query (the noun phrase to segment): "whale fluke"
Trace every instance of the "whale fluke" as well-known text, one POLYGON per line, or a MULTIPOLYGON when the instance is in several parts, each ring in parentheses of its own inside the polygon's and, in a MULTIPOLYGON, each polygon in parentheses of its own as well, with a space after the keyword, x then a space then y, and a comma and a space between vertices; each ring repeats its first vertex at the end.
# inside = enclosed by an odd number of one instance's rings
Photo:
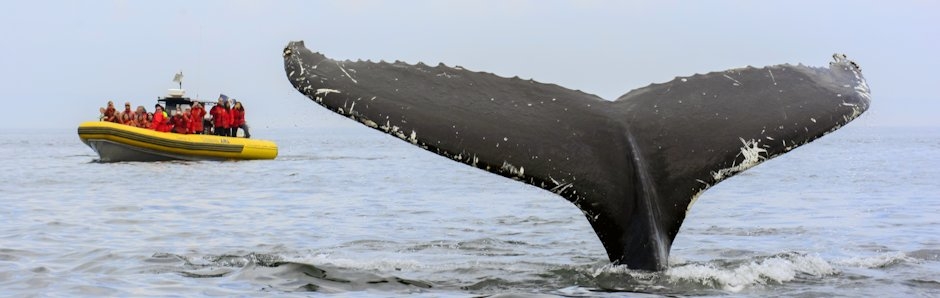
POLYGON ((604 246, 611 261, 633 269, 664 270, 671 245, 695 199, 706 189, 740 172, 834 131, 859 116, 870 106, 870 92, 857 64, 838 54, 827 69, 785 64, 759 68, 749 67, 689 76, 633 90, 614 101, 556 85, 439 65, 333 60, 305 48, 303 41, 290 42, 283 52, 286 73, 291 84, 308 98, 334 112, 450 159, 556 193, 582 210, 604 246))

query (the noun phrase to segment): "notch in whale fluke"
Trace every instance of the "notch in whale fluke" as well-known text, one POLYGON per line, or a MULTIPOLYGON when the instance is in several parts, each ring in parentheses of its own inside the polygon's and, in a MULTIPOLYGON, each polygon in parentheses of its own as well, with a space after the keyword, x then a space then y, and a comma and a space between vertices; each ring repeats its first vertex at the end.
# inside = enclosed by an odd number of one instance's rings
POLYGON ((840 55, 827 69, 785 64, 759 68, 749 67, 686 77, 633 90, 613 101, 564 87, 441 65, 339 61, 308 50, 302 42, 291 42, 283 51, 286 75, 295 89, 331 111, 450 159, 556 193, 576 205, 585 215, 607 251, 610 261, 635 269, 658 270, 666 267, 670 247, 693 201, 706 189, 740 172, 818 138, 854 120, 870 106, 870 92, 857 64, 840 55))

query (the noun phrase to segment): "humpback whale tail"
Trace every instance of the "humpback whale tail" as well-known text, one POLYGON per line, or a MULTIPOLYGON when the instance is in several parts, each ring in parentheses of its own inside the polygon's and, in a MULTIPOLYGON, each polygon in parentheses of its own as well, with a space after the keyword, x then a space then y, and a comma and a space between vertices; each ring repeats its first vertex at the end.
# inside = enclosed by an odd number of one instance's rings
POLYGON ((634 269, 657 270, 665 268, 670 247, 689 209, 701 192, 731 176, 838 129, 867 110, 870 102, 869 89, 857 64, 838 54, 827 69, 787 64, 760 68, 750 67, 690 76, 633 90, 611 102, 590 94, 554 85, 439 65, 333 60, 305 48, 303 41, 289 43, 282 54, 288 79, 297 90, 331 111, 450 159, 556 193, 583 211, 605 248, 611 261, 634 269))

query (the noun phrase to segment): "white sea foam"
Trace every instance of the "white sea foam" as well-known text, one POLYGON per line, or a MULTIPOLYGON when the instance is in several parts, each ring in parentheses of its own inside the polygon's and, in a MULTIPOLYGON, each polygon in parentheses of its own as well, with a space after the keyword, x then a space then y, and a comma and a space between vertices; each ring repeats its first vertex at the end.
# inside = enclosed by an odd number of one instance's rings
POLYGON ((839 272, 831 264, 818 256, 789 253, 748 262, 729 265, 718 264, 714 262, 700 263, 675 264, 664 272, 635 271, 623 266, 608 265, 595 269, 592 275, 596 277, 605 274, 625 274, 636 280, 660 280, 667 283, 690 283, 733 292, 738 292, 753 286, 769 284, 781 284, 793 281, 799 277, 804 278, 808 276, 821 278, 839 272))
POLYGON ((732 267, 720 267, 714 264, 691 264, 673 267, 665 271, 665 277, 673 282, 680 281, 699 283, 708 286, 714 286, 724 290, 738 292, 750 286, 771 283, 785 283, 793 280, 800 274, 805 274, 813 276, 823 276, 833 274, 837 272, 829 263, 817 256, 807 256, 795 254, 789 254, 747 263, 732 267))
POLYGON ((371 260, 364 260, 349 258, 338 258, 329 254, 318 254, 294 258, 286 258, 295 262, 309 264, 323 264, 346 268, 367 270, 388 271, 403 270, 401 269, 414 270, 427 269, 428 266, 417 261, 405 259, 392 259, 386 258, 371 260))
POLYGON ((857 257, 846 258, 835 261, 836 264, 850 267, 873 268, 881 268, 900 263, 909 262, 913 262, 916 260, 901 252, 889 252, 873 256, 857 257))

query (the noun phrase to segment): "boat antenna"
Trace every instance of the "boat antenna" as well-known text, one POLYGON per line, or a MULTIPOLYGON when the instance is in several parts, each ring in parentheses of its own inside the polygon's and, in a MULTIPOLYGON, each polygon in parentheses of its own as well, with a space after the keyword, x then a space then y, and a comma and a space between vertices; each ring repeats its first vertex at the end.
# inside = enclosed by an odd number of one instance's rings
POLYGON ((182 89, 182 83, 183 75, 182 70, 174 75, 173 82, 177 82, 179 84, 179 88, 182 89))

